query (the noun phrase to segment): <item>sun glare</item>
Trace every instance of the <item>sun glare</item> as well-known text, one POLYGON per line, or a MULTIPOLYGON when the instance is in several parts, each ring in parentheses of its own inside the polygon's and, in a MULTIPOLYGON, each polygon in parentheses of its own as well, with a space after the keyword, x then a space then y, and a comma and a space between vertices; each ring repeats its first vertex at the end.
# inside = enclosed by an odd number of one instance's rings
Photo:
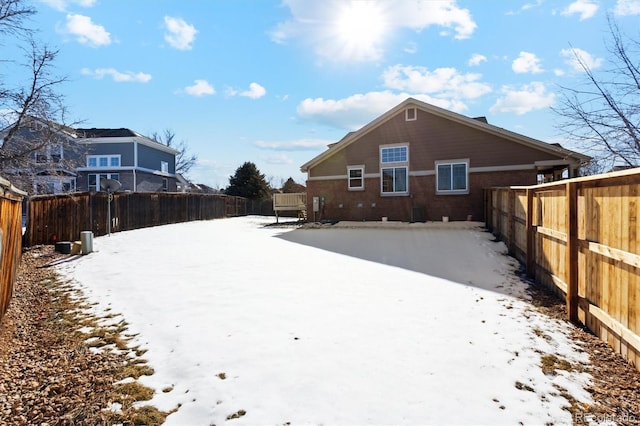
POLYGON ((386 20, 382 9, 379 2, 365 1, 355 1, 344 4, 339 10, 335 23, 335 27, 337 42, 341 43, 345 54, 357 59, 376 59, 380 55, 381 45, 386 27, 386 20))

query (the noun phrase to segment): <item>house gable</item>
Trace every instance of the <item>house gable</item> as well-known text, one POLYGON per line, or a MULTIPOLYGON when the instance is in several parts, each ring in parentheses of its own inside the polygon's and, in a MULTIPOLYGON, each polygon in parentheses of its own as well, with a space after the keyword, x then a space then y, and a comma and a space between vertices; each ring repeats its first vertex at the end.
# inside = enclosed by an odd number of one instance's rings
POLYGON ((350 133, 338 143, 332 144, 330 148, 302 166, 301 171, 309 173, 310 179, 323 176, 342 175, 346 173, 344 167, 354 161, 359 164, 364 162, 366 174, 376 170, 379 156, 378 146, 384 144, 401 143, 413 144, 411 167, 415 170, 431 170, 436 160, 472 157, 470 167, 494 168, 503 166, 534 165, 536 161, 562 161, 577 166, 589 160, 589 157, 549 144, 490 125, 483 120, 469 118, 410 98, 357 131, 350 133), (405 111, 414 107, 417 112, 416 120, 407 120, 405 111))
POLYGON ((495 186, 524 185, 535 184, 539 174, 558 178, 564 170, 574 174, 589 157, 487 124, 486 119, 465 117, 412 99, 408 99, 355 132, 350 133, 300 168, 308 174, 307 185, 308 211, 314 211, 314 220, 379 220, 383 217, 406 221, 437 220, 445 216, 455 220, 470 218, 483 219, 484 188, 495 186), (321 200, 318 210, 313 210, 313 199, 321 200))

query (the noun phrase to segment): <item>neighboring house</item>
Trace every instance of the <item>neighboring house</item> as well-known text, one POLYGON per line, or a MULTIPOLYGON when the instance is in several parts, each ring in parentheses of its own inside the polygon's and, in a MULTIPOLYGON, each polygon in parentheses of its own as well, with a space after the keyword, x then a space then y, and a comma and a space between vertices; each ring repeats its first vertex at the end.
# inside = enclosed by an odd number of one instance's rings
POLYGON ((76 129, 77 142, 85 147, 86 152, 84 165, 78 168, 77 187, 79 191, 100 191, 100 179, 116 179, 122 184, 121 191, 145 192, 158 192, 163 191, 176 192, 178 179, 175 171, 176 155, 178 151, 128 129, 76 129))
POLYGON ((75 132, 72 128, 31 117, 27 117, 23 124, 12 136, 9 142, 5 142, 11 126, 0 130, 2 153, 4 158, 13 158, 2 163, 2 172, 16 186, 32 195, 43 194, 53 194, 76 191, 76 176, 75 168, 79 155, 75 141, 75 132))
POLYGON ((327 150, 301 166, 301 171, 307 173, 307 207, 309 217, 318 220, 380 220, 385 216, 388 220, 409 221, 441 220, 445 216, 452 220, 484 220, 484 188, 496 186, 533 185, 543 176, 546 181, 577 176, 581 166, 589 161, 590 157, 491 125, 483 118, 471 118, 410 98, 355 132, 348 133, 342 140, 329 146, 327 150))

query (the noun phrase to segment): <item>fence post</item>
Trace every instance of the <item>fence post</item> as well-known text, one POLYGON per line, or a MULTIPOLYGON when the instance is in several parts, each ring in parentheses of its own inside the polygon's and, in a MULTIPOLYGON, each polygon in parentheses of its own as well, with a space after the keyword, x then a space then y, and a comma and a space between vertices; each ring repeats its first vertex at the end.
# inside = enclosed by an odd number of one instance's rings
POLYGON ((566 263, 565 268, 567 275, 566 279, 567 287, 566 304, 568 319, 573 322, 578 322, 578 251, 577 218, 577 183, 568 182, 566 185, 566 203, 565 222, 567 238, 566 255, 566 263))
POLYGON ((535 250, 533 214, 533 202, 534 190, 527 187, 526 192, 527 201, 525 226, 526 228, 526 273, 529 278, 533 278, 535 275, 535 250))
POLYGON ((508 223, 508 249, 510 255, 515 256, 515 249, 516 245, 515 236, 515 213, 514 215, 515 207, 515 193, 514 189, 510 188, 508 190, 508 213, 507 217, 508 223))

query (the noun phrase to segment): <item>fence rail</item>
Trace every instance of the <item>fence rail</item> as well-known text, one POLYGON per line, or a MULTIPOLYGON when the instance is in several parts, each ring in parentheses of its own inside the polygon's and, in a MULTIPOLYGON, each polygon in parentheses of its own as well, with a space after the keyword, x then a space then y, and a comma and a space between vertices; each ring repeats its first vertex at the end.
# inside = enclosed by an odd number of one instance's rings
POLYGON ((95 237, 108 234, 109 209, 110 207, 111 231, 115 232, 188 221, 201 220, 260 213, 253 210, 256 204, 244 198, 223 195, 170 193, 119 193, 111 194, 111 202, 105 192, 87 192, 70 194, 32 197, 27 204, 27 221, 24 242, 26 246, 52 243, 56 241, 74 241, 78 239, 81 231, 93 231, 95 237))
POLYGON ((4 179, 0 178, 0 324, 9 305, 13 292, 14 283, 16 278, 17 269, 20 263, 21 255, 22 227, 22 198, 25 194, 12 187, 10 183, 4 179))
POLYGON ((485 190, 485 202, 487 227, 506 243, 510 252, 526 265, 527 274, 565 298, 568 318, 585 325, 633 365, 640 370, 640 245, 637 241, 640 231, 639 212, 640 168, 625 171, 528 187, 492 188, 485 190))

